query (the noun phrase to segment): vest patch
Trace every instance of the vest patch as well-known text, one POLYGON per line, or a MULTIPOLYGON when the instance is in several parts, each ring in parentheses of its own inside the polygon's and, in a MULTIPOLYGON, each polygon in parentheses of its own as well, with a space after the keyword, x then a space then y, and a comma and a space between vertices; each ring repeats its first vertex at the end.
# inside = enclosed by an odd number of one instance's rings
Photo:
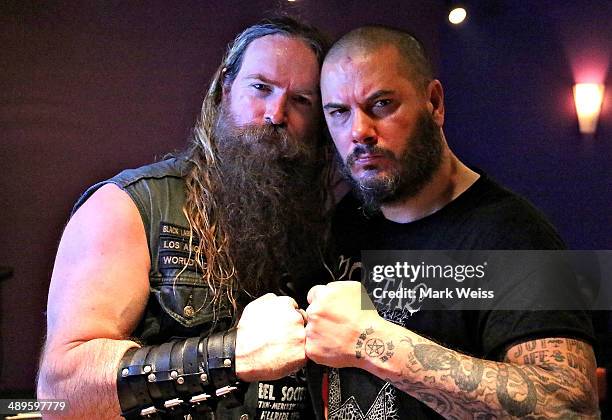
MULTIPOLYGON (((188 240, 190 236, 190 230, 187 228, 161 221, 160 224, 160 236, 168 235, 169 236, 180 237, 188 240)), ((195 236, 194 239, 198 239, 195 236)))
POLYGON ((190 230, 187 228, 164 222, 161 222, 159 231, 158 252, 158 270, 165 276, 172 276, 176 275, 175 270, 184 268, 189 271, 199 273, 195 259, 195 254, 199 249, 199 238, 194 236, 189 244, 190 230))

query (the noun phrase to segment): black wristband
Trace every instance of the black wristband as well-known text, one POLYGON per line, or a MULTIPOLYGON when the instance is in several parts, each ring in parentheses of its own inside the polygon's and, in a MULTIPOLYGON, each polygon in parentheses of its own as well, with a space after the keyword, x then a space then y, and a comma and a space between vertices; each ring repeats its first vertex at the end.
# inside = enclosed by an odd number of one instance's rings
POLYGON ((237 378, 235 371, 235 359, 236 329, 231 329, 223 333, 214 334, 209 337, 208 352, 208 368, 213 385, 216 389, 215 392, 216 396, 225 399, 227 407, 233 407, 241 405, 244 394, 244 388, 237 378))
POLYGON ((173 347, 177 344, 177 340, 170 341, 172 342, 162 344, 159 348, 159 353, 156 360, 156 379, 159 384, 162 397, 165 401, 176 397, 176 390, 174 384, 174 378, 171 377, 171 356, 173 347))
POLYGON ((164 409, 163 403, 166 401, 176 397, 176 391, 174 387, 174 382, 170 376, 170 357, 173 346, 176 344, 176 340, 153 347, 149 353, 146 360, 147 365, 150 365, 152 370, 146 377, 150 395, 157 407, 164 409))
POLYGON ((189 395, 189 391, 188 387, 185 383, 185 379, 183 377, 184 372, 183 367, 184 364, 183 359, 184 347, 186 343, 186 340, 182 340, 177 343, 173 348, 171 354, 171 365, 173 368, 170 373, 171 377, 175 380, 175 387, 179 395, 184 398, 189 395))
POLYGON ((213 386, 217 389, 230 385, 229 378, 227 374, 227 369, 233 364, 230 359, 229 362, 225 362, 223 344, 224 331, 219 333, 216 333, 208 337, 208 344, 207 348, 208 356, 208 368, 213 386))
POLYGON ((178 398, 164 402, 167 410, 167 415, 174 419, 184 420, 184 416, 189 410, 190 406, 188 403, 190 397, 189 388, 185 383, 185 379, 183 376, 183 353, 186 340, 180 340, 174 345, 170 354, 170 369, 169 376, 173 379, 178 398))
POLYGON ((231 329, 225 332, 213 334, 209 337, 208 348, 208 367, 214 387, 218 389, 223 387, 235 385, 238 381, 235 371, 235 359, 236 329, 231 329))
POLYGON ((146 374, 150 372, 151 367, 145 364, 146 358, 151 349, 150 345, 137 349, 132 358, 129 368, 128 382, 132 391, 138 400, 141 407, 149 406, 153 406, 153 401, 149 393, 144 374, 146 374))
POLYGON ((183 402, 184 401, 177 397, 177 391, 175 385, 175 379, 171 373, 171 360, 174 347, 176 346, 180 347, 178 340, 173 340, 156 348, 157 354, 155 358, 155 383, 149 382, 149 387, 157 385, 162 399, 160 402, 159 407, 165 411, 165 418, 180 420, 184 420, 184 416, 185 412, 183 402))
POLYGON ((210 377, 208 365, 208 349, 207 351, 208 343, 208 337, 202 337, 198 344, 198 366, 201 373, 200 377, 202 385, 207 393, 208 391, 212 392, 212 383, 210 377))
POLYGON ((202 383, 202 373, 199 368, 198 357, 198 346, 200 341, 200 337, 191 337, 186 340, 183 352, 183 377, 185 381, 185 385, 187 386, 189 394, 194 395, 201 394, 204 390, 202 383))
POLYGON ((132 391, 127 378, 129 375, 129 368, 134 354, 139 348, 133 347, 126 351, 121 360, 119 366, 117 380, 117 392, 120 406, 122 413, 130 413, 138 408, 137 412, 135 412, 135 416, 127 417, 123 416, 127 418, 139 418, 140 410, 140 403, 135 395, 132 391))
POLYGON ((128 350, 120 363, 117 381, 117 392, 123 416, 127 419, 158 418, 183 420, 185 414, 192 413, 197 419, 216 409, 216 395, 210 383, 207 365, 207 354, 208 338, 193 337, 178 341, 176 340, 158 345, 128 350))
POLYGON ((237 334, 237 328, 232 328, 225 333, 223 337, 223 348, 225 361, 230 360, 230 365, 227 371, 229 378, 230 383, 234 384, 239 382, 236 374, 235 359, 236 342, 237 334))
POLYGON ((145 364, 145 360, 152 347, 146 346, 132 351, 128 351, 128 356, 122 359, 118 374, 117 387, 123 417, 130 419, 140 418, 140 416, 152 418, 157 418, 156 409, 153 404, 153 401, 149 393, 146 380, 146 375, 152 370, 151 366, 145 364), (132 355, 130 360, 129 355, 132 355))
POLYGON ((207 370, 203 367, 204 363, 202 351, 203 343, 207 343, 207 338, 194 337, 187 339, 183 354, 184 372, 183 376, 192 396, 188 401, 191 406, 191 414, 196 418, 201 418, 206 413, 210 413, 217 404, 212 398, 214 395, 209 386, 210 382, 208 377, 207 370))

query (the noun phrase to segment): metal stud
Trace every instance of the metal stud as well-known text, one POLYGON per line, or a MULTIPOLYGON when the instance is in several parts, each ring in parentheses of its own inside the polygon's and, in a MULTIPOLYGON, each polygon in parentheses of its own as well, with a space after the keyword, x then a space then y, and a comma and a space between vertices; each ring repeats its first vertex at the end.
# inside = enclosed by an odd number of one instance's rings
POLYGON ((151 366, 147 365, 143 367, 143 372, 146 373, 150 373, 152 370, 151 366))
POLYGON ((146 408, 141 410, 140 416, 145 417, 145 418, 154 414, 158 411, 157 410, 154 406, 153 406, 146 408))
POLYGON ((149 382, 155 382, 156 378, 156 375, 153 373, 151 373, 147 378, 149 382))
POLYGON ((204 373, 200 375, 200 378, 202 382, 207 382, 207 374, 204 373))
POLYGON ((195 314, 195 310, 192 305, 187 305, 186 307, 185 305, 183 312, 185 317, 190 318, 192 318, 195 314))
POLYGON ((185 381, 184 378, 180 377, 177 379, 177 383, 181 385, 184 384, 185 381))
POLYGON ((192 397, 189 401, 192 404, 199 405, 199 403, 208 400, 211 396, 211 395, 204 393, 192 397))
POLYGON ((129 374, 129 370, 128 368, 124 368, 121 373, 122 375, 122 377, 127 377, 129 374))
POLYGON ((167 408, 172 408, 178 406, 184 401, 178 398, 174 398, 176 399, 169 400, 164 402, 164 407, 167 408))
POLYGON ((225 366, 223 367, 231 367, 232 363, 231 359, 224 359, 223 365, 225 366))
POLYGON ((174 370, 170 372, 170 376, 172 379, 176 379, 178 376, 178 372, 174 370))

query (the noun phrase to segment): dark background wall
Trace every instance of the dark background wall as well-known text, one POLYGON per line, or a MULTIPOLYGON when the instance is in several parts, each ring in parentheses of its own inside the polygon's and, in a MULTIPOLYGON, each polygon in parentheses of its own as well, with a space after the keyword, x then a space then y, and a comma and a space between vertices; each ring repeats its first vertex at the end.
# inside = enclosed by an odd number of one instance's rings
POLYGON ((446 133, 452 147, 465 160, 484 169, 504 184, 527 197, 546 213, 572 249, 612 249, 612 84, 606 79, 612 54, 612 2, 600 0, 568 1, 519 1, 480 0, 469 2, 471 17, 460 27, 442 26, 440 79, 446 89, 447 116, 446 133), (571 86, 576 82, 606 82, 607 89, 597 132, 594 138, 583 138, 578 131, 571 86))
POLYGON ((55 250, 72 203, 88 185, 111 176, 122 169, 148 163, 170 151, 182 148, 198 113, 206 83, 219 62, 225 46, 238 31, 271 11, 283 9, 300 16, 335 36, 364 23, 384 23, 412 30, 424 41, 437 65, 447 96, 447 137, 458 155, 529 198, 551 218, 572 247, 590 249, 610 248, 610 162, 612 155, 612 114, 609 83, 597 137, 589 139, 580 138, 571 100, 574 66, 579 67, 591 57, 606 74, 610 56, 612 10, 609 1, 524 1, 485 1, 473 3, 468 21, 460 27, 450 27, 445 20, 445 1, 329 1, 299 0, 295 2, 254 0, 248 3, 230 0, 222 1, 145 2, 89 2, 71 3, 10 1, 0 4, 0 145, 1 171, 0 182, 0 264, 14 267, 14 277, 0 283, 0 394, 32 388, 45 326, 44 310, 55 250), (580 52, 583 45, 589 46, 589 53, 580 52))

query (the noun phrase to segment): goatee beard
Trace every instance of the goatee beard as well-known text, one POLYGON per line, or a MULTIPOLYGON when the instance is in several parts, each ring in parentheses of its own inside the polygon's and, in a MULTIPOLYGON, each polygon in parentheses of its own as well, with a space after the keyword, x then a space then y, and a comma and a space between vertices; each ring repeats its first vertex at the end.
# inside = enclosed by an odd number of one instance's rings
MULTIPOLYGON (((407 148, 400 157, 396 158, 392 152, 377 145, 359 144, 354 149, 346 158, 346 162, 340 165, 343 176, 350 182, 355 192, 360 199, 366 212, 373 213, 380 211, 381 205, 416 196, 431 180, 441 165, 443 151, 441 134, 430 114, 424 113, 419 116, 414 134, 406 140, 407 148), (396 168, 384 176, 379 174, 359 179, 354 178, 351 169, 356 160, 364 153, 382 155, 391 160, 396 160, 396 168)), ((337 153, 335 158, 342 162, 340 157, 337 153)))
POLYGON ((321 265, 320 248, 326 226, 323 215, 323 207, 318 179, 322 168, 322 163, 316 152, 314 139, 295 139, 289 136, 285 128, 271 125, 257 126, 236 126, 227 109, 223 109, 214 128, 217 147, 221 180, 218 184, 216 194, 221 223, 227 236, 229 253, 234 263, 243 296, 247 300, 267 292, 289 292, 284 288, 289 281, 297 288, 321 265))

